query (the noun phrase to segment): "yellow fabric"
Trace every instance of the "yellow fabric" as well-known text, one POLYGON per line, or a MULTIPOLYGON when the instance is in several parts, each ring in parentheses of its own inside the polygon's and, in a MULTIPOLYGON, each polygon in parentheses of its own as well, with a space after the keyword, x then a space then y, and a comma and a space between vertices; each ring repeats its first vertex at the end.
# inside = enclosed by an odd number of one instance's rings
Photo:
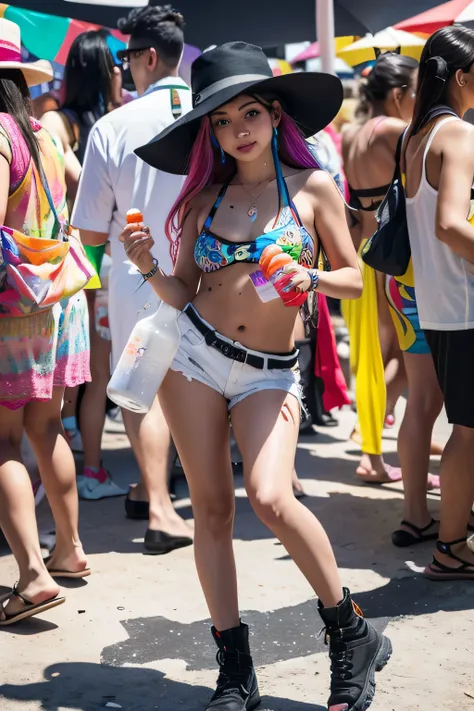
MULTIPOLYGON (((360 260, 364 286, 362 296, 357 300, 341 301, 342 313, 349 331, 350 341, 350 365, 356 381, 356 401, 361 439, 361 448, 364 453, 378 455, 382 454, 382 436, 386 407, 386 389, 384 369, 379 338, 376 276, 374 270, 366 265, 360 260)), ((359 251, 359 257, 364 243, 364 240, 359 251)))

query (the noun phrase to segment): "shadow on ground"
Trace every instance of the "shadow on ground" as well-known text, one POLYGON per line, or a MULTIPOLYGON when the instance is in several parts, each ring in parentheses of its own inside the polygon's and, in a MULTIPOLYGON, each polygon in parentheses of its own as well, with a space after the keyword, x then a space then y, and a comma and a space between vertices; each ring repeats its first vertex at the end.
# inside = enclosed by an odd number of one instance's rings
MULTIPOLYGON (((183 659, 191 670, 215 669, 215 647, 210 634, 211 620, 203 620, 185 624, 162 617, 126 619, 122 622, 129 639, 104 648, 100 661, 116 666, 127 664, 146 664, 166 658, 183 659)), ((257 665, 269 665, 326 651, 324 637, 315 599, 311 599, 297 605, 280 608, 269 612, 247 611, 242 613, 243 620, 248 623, 252 634, 251 643, 252 653, 257 665)), ((419 576, 402 579, 392 580, 383 587, 354 595, 355 600, 375 627, 382 633, 390 620, 396 617, 425 615, 440 611, 459 611, 471 609, 469 583, 440 586, 424 578, 419 576)))
MULTIPOLYGON (((125 711, 197 711, 204 708, 212 694, 211 690, 205 687, 178 682, 165 677, 162 672, 149 669, 121 668, 89 663, 63 663, 48 667, 44 672, 44 681, 19 686, 6 684, 0 687, 0 697, 11 700, 22 701, 26 704, 33 701, 40 702, 42 711, 62 711, 66 709, 77 711, 96 711, 107 708, 108 702, 125 711)), ((281 698, 263 697, 261 711, 324 711, 324 707, 281 698)))

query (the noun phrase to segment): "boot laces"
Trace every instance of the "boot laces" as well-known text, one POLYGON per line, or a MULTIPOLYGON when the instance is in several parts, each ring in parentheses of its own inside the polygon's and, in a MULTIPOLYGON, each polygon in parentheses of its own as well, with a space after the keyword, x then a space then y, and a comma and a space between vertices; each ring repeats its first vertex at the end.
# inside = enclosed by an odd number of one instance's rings
POLYGON ((338 686, 340 682, 349 681, 352 677, 353 661, 353 650, 348 648, 347 644, 343 640, 343 634, 340 629, 334 633, 329 634, 327 628, 325 628, 325 644, 329 646, 329 654, 331 665, 332 686, 338 686))
POLYGON ((249 695, 249 691, 246 687, 246 683, 248 682, 249 670, 241 665, 241 655, 238 650, 234 652, 226 652, 220 649, 215 657, 220 668, 219 675, 217 681, 216 695, 231 694, 237 692, 244 698, 249 695))

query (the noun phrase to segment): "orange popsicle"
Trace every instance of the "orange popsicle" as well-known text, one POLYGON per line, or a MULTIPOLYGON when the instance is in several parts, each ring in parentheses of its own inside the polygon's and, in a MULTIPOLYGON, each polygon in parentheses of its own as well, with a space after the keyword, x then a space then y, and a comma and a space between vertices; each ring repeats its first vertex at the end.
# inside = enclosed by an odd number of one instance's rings
POLYGON ((126 214, 127 225, 128 224, 130 224, 143 222, 143 216, 140 210, 131 208, 133 209, 128 210, 126 214))

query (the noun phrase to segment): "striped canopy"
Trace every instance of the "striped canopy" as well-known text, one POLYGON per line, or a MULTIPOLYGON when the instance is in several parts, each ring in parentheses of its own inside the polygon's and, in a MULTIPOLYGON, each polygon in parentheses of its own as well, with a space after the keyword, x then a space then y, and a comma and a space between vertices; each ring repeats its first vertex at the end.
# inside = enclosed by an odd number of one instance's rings
POLYGON ((439 5, 430 10, 399 23, 396 27, 407 32, 421 33, 428 35, 443 27, 454 24, 462 24, 474 28, 474 4, 473 0, 449 0, 451 1, 439 5))

